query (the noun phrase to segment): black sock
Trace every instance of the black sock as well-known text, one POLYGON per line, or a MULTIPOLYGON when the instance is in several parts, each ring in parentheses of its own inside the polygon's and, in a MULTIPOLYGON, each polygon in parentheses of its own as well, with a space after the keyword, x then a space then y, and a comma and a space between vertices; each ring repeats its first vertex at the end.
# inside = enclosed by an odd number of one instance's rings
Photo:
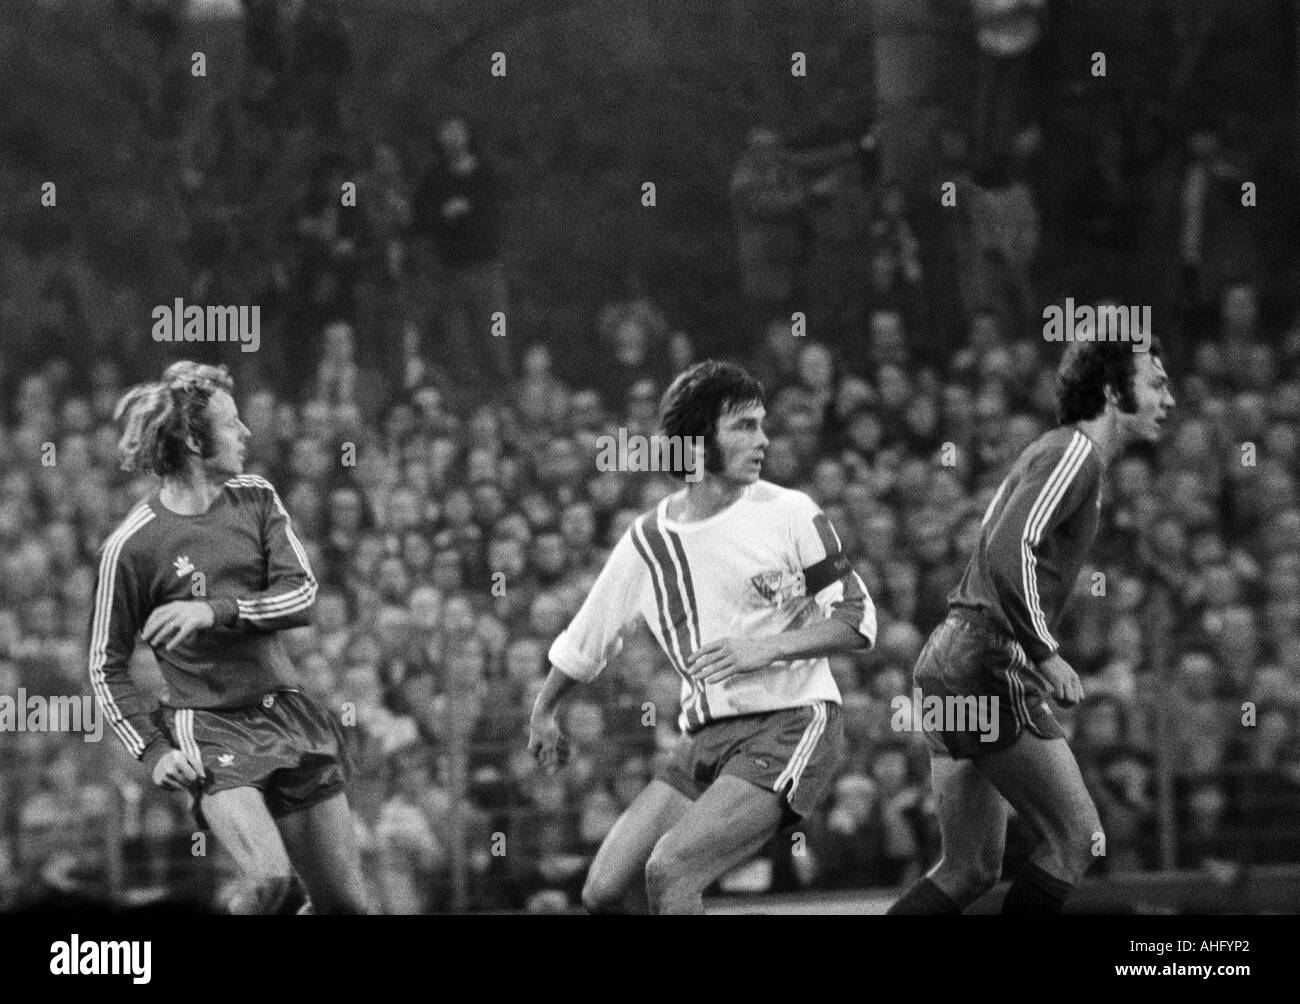
POLYGON ((1001 914, 1040 915, 1056 915, 1061 913, 1065 899, 1073 887, 1070 883, 1054 877, 1031 861, 1022 868, 1006 894, 1001 909, 1001 914))
POLYGON ((886 911, 886 915, 956 915, 961 913, 962 907, 928 878, 923 878, 918 881, 886 911))

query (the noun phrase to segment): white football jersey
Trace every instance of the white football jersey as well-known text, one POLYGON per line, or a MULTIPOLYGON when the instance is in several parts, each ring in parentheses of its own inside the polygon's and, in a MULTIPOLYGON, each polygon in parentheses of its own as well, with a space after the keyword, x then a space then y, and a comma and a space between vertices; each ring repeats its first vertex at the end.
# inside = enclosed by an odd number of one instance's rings
POLYGON ((825 656, 781 661, 762 669, 703 686, 689 676, 686 657, 705 644, 729 637, 760 637, 795 630, 827 616, 842 619, 874 645, 877 627, 875 607, 862 580, 850 566, 828 518, 807 494, 758 480, 727 508, 704 520, 682 523, 667 518, 668 499, 638 518, 618 542, 576 616, 548 651, 551 664, 576 680, 592 681, 621 649, 623 636, 642 616, 681 678, 681 728, 691 732, 716 719, 804 706, 823 701, 842 702, 825 656))

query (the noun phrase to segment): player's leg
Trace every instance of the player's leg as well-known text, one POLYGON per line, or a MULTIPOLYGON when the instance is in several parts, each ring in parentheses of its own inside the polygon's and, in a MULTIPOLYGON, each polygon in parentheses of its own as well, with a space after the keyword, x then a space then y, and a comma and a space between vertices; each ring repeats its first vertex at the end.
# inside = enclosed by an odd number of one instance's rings
POLYGON ((983 776, 971 761, 938 754, 931 754, 931 787, 934 794, 942 844, 941 860, 886 911, 893 915, 959 913, 991 888, 999 878, 1005 844, 1007 804, 989 780, 983 776))
POLYGON ((262 793, 253 787, 242 786, 203 795, 201 805, 203 818, 220 844, 234 859, 240 874, 240 888, 227 905, 232 914, 274 914, 280 907, 292 888, 292 872, 289 857, 275 822, 263 799, 262 793))
POLYGON ((757 853, 778 831, 786 811, 784 797, 734 774, 722 774, 655 845, 646 866, 646 885, 652 914, 703 913, 702 894, 710 884, 757 853))
POLYGON ((277 764, 286 764, 268 774, 265 790, 266 805, 275 819, 291 860, 306 889, 314 913, 367 913, 367 901, 353 819, 345 793, 349 762, 346 738, 333 713, 307 694, 286 690, 265 699, 251 721, 257 738, 277 764))
POLYGON ((1026 729, 1015 744, 980 756, 976 761, 977 767, 1042 837, 1008 893, 1003 912, 1059 913, 1066 896, 1077 885, 1094 860, 1094 848, 1101 831, 1099 816, 1071 750, 1064 738, 1043 738, 1026 729))
POLYGON ((646 865, 656 844, 681 818, 691 805, 691 799, 663 780, 653 779, 620 817, 602 843, 588 873, 582 895, 584 907, 591 913, 641 912, 635 906, 646 907, 642 902, 628 903, 629 897, 638 902, 644 897, 646 865))
POLYGON ((328 798, 276 819, 293 866, 305 885, 315 912, 321 914, 363 914, 367 912, 367 902, 353 820, 345 794, 339 792, 328 798))

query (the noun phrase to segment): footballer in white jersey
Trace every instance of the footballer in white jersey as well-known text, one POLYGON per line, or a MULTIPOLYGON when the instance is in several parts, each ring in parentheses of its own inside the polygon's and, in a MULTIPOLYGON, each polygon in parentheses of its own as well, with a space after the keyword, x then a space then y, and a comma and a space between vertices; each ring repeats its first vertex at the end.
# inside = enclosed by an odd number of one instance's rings
POLYGON ((681 679, 681 739, 666 763, 610 831, 589 872, 582 899, 591 912, 619 912, 637 906, 643 889, 651 913, 702 913, 702 893, 712 882, 756 853, 781 827, 811 813, 832 783, 842 747, 841 702, 826 656, 865 649, 876 640, 876 610, 827 517, 807 495, 760 480, 765 448, 763 388, 735 364, 705 361, 680 374, 664 395, 660 416, 663 435, 703 447, 703 476, 635 520, 617 544, 577 615, 550 648, 551 671, 532 711, 530 750, 544 768, 555 769, 567 759, 567 744, 556 719, 557 704, 574 686, 593 680, 620 649, 624 635, 644 620, 681 679))

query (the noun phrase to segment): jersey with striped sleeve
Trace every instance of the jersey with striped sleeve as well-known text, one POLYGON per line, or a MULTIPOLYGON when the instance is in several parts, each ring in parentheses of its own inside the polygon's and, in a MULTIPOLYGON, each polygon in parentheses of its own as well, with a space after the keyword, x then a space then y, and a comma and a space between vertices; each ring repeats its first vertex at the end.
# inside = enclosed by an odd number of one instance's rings
POLYGON ((876 610, 859 575, 853 570, 827 517, 806 494, 761 481, 748 486, 736 501, 716 515, 691 523, 668 519, 668 499, 636 519, 616 545, 578 613, 549 649, 550 664, 581 682, 593 680, 621 648, 624 634, 643 618, 680 678, 681 729, 692 732, 717 719, 842 700, 825 657, 794 659, 703 686, 689 676, 685 659, 703 645, 728 637, 760 637, 799 629, 820 618, 840 618, 874 645, 876 630, 876 610))
POLYGON ((1098 529, 1102 468, 1095 447, 1085 434, 1072 425, 1059 427, 1041 436, 1022 453, 998 489, 983 518, 978 544, 957 587, 948 596, 949 607, 975 609, 1017 641, 1034 664, 1055 653, 1059 647, 1053 632, 1098 529))
POLYGON ((169 602, 204 600, 213 607, 215 624, 197 632, 172 651, 153 647, 167 690, 164 702, 168 707, 204 709, 233 708, 251 704, 270 691, 296 685, 294 669, 275 631, 308 624, 318 588, 306 555, 275 488, 261 477, 246 474, 227 481, 206 513, 185 516, 167 509, 156 493, 138 503, 105 542, 99 559, 89 640, 89 669, 93 690, 120 741, 149 768, 171 747, 152 718, 150 703, 127 674, 137 635, 154 609, 169 602))

